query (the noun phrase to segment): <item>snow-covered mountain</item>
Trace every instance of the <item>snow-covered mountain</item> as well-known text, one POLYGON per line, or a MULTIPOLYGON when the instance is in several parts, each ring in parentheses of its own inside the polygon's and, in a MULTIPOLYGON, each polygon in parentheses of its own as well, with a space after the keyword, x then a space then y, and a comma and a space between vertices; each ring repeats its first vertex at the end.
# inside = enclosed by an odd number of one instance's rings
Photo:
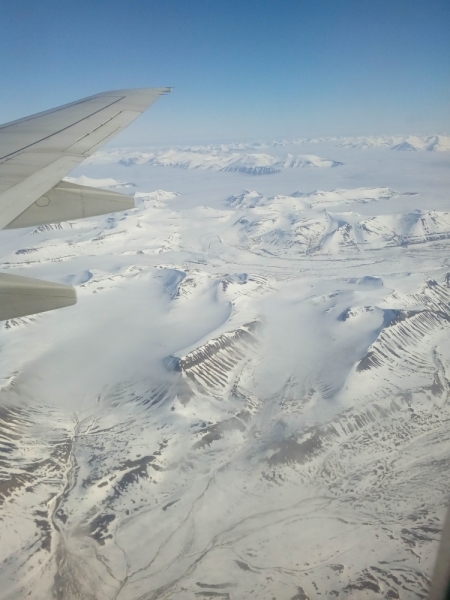
POLYGON ((338 145, 343 147, 363 149, 372 148, 388 148, 393 150, 410 151, 437 151, 444 152, 450 150, 450 136, 446 135, 433 135, 429 136, 417 135, 410 135, 408 136, 374 136, 350 138, 337 138, 338 145))
POLYGON ((265 198, 257 192, 245 191, 228 199, 229 206, 239 208, 239 218, 234 225, 238 232, 240 245, 253 252, 294 257, 299 254, 313 254, 318 253, 331 255, 370 249, 381 249, 391 246, 405 246, 450 238, 450 213, 418 210, 404 213, 364 217, 354 212, 336 212, 341 204, 364 203, 402 196, 392 189, 355 189, 326 192, 318 191, 310 193, 295 192, 290 196, 279 196, 265 198), (334 210, 321 208, 333 204, 334 210))
MULTIPOLYGON (((0 581, 3 598, 116 599, 203 598, 303 600, 319 598, 426 598, 448 494, 450 455, 450 267, 448 256, 450 213, 433 205, 433 183, 426 194, 388 187, 380 166, 378 188, 361 176, 353 187, 342 187, 342 169, 320 171, 336 183, 305 192, 299 172, 297 191, 288 193, 294 166, 280 168, 279 193, 240 189, 218 196, 215 184, 202 191, 204 168, 181 175, 197 177, 198 203, 181 187, 174 189, 168 169, 165 189, 153 190, 148 159, 133 162, 133 173, 148 172, 148 187, 135 186, 136 208, 119 214, 3 233, 1 270, 62 281, 77 286, 79 301, 76 307, 6 322, 0 328, 0 498, 1 512, 0 581)), ((124 151, 89 167, 89 186, 129 186, 116 171, 124 151)), ((214 152, 197 150, 191 154, 213 156, 214 152)))
POLYGON ((432 135, 398 135, 358 136, 354 137, 350 136, 342 136, 311 138, 294 138, 266 141, 260 141, 214 145, 196 146, 191 147, 195 151, 208 151, 220 149, 222 151, 239 151, 258 150, 272 148, 277 148, 281 149, 288 146, 295 145, 314 144, 319 145, 324 142, 331 142, 336 146, 360 149, 377 148, 385 148, 397 150, 447 151, 450 151, 450 135, 438 134, 432 135))
POLYGON ((141 165, 173 167, 187 169, 202 169, 244 173, 254 175, 263 175, 277 173, 284 169, 310 167, 327 168, 341 166, 341 162, 323 158, 313 155, 296 155, 288 154, 283 157, 276 156, 266 153, 252 153, 231 151, 222 147, 208 147, 175 148, 154 152, 118 151, 108 152, 99 152, 90 159, 90 164, 119 163, 126 166, 135 165, 141 165))
MULTIPOLYGON (((403 136, 330 137, 320 138, 297 138, 281 140, 236 143, 182 146, 160 149, 149 148, 145 150, 127 149, 120 149, 98 152, 88 159, 87 165, 103 166, 115 164, 125 166, 171 167, 179 169, 219 171, 249 175, 270 175, 292 169, 307 169, 316 168, 325 169, 343 166, 343 162, 335 159, 321 157, 314 154, 297 154, 297 147, 304 145, 310 148, 324 144, 346 149, 373 149, 380 148, 397 150, 446 152, 450 150, 450 136, 442 135, 423 136, 417 135, 403 136)), ((104 178, 96 185, 110 188, 127 187, 133 184, 111 178, 109 183, 104 178)), ((67 179, 86 185, 93 185, 85 174, 75 179, 67 179)))

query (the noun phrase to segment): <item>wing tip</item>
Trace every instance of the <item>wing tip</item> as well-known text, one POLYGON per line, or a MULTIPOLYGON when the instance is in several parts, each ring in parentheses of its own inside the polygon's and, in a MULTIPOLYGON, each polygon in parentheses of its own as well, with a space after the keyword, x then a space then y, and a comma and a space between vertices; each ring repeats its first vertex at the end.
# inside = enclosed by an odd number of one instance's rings
POLYGON ((171 93, 174 88, 173 86, 166 86, 164 87, 153 87, 127 88, 110 90, 99 93, 84 99, 88 99, 100 96, 108 96, 118 94, 133 94, 140 93, 151 92, 158 95, 171 93))

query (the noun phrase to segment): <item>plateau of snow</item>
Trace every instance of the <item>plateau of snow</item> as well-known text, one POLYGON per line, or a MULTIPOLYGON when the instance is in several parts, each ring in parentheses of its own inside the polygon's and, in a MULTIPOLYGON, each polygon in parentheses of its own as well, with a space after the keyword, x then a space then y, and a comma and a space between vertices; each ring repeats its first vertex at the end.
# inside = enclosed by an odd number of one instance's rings
POLYGON ((3 599, 116 599, 208 598, 280 600, 426 598, 448 497, 450 464, 450 212, 448 201, 450 155, 440 152, 386 152, 398 142, 367 148, 356 142, 349 149, 341 140, 309 141, 329 162, 310 154, 287 158, 284 145, 265 147, 264 154, 240 143, 167 150, 113 150, 97 154, 74 172, 69 181, 134 193, 136 208, 123 213, 2 233, 1 270, 76 285, 80 301, 72 308, 4 322, 0 330, 0 498, 1 512, 0 581, 3 599))

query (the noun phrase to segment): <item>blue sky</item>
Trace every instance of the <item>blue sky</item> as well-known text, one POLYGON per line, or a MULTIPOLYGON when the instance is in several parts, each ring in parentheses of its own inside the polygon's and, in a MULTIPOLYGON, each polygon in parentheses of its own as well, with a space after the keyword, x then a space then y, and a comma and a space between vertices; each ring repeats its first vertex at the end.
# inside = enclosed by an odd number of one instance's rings
POLYGON ((103 91, 129 87, 174 86, 174 93, 163 98, 119 139, 124 143, 180 143, 213 139, 255 139, 342 134, 415 133, 450 132, 450 2, 446 0, 269 0, 0 0, 1 93, 0 123, 103 91))

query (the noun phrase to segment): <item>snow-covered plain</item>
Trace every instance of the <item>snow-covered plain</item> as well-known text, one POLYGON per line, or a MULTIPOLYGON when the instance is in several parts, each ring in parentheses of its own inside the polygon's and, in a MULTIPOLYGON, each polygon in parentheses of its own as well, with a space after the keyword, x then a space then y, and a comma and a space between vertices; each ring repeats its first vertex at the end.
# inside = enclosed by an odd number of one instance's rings
POLYGON ((2 464, 0 487, 0 582, 3 598, 116 599, 198 598, 303 600, 321 598, 426 598, 449 489, 450 421, 450 209, 448 201, 450 155, 442 152, 389 152, 394 143, 365 148, 328 140, 304 142, 310 164, 301 164, 296 152, 288 165, 285 145, 233 144, 149 151, 128 149, 102 152, 73 172, 71 181, 134 193, 137 208, 120 214, 2 233, 1 270, 76 285, 80 299, 75 307, 3 323, 0 330, 0 448, 2 464), (318 156, 332 157, 327 165, 313 163, 318 156), (183 161, 160 158, 186 153, 183 161), (248 170, 276 165, 272 172, 248 170))

